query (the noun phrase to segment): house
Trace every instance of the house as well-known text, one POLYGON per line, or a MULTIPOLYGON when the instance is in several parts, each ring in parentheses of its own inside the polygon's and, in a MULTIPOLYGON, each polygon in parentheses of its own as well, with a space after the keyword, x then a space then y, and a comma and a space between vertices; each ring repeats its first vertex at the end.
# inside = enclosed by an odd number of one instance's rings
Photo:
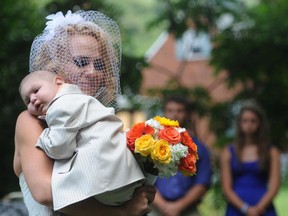
MULTIPOLYGON (((157 88, 166 88, 169 81, 176 79, 183 87, 192 88, 199 86, 204 87, 210 94, 213 102, 221 102, 229 100, 241 89, 240 85, 230 89, 225 85, 225 80, 228 74, 224 71, 215 76, 213 67, 209 63, 209 59, 211 48, 211 43, 208 35, 203 33, 198 34, 199 38, 195 38, 195 33, 189 29, 184 33, 182 38, 176 40, 172 34, 162 33, 145 55, 150 66, 143 69, 142 73, 143 79, 141 90, 141 95, 148 95, 149 90, 157 88)), ((205 118, 197 119, 197 129, 198 138, 211 146, 215 139, 214 133, 209 130, 209 118, 205 118)))

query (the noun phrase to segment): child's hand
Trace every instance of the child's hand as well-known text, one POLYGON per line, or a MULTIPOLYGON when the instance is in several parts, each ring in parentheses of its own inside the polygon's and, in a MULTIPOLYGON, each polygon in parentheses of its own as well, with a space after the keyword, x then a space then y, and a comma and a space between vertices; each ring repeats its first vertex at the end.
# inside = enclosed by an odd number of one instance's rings
POLYGON ((37 117, 39 118, 37 119, 44 120, 45 122, 46 118, 46 114, 43 115, 37 117))

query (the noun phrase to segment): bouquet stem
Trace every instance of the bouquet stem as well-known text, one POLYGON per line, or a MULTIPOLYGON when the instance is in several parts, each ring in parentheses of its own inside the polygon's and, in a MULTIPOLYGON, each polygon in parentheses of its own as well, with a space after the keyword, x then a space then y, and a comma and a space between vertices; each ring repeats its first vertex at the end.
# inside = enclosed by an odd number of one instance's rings
POLYGON ((148 161, 145 161, 143 165, 144 165, 144 171, 145 179, 144 183, 150 185, 154 185, 155 181, 156 182, 158 175, 159 172, 158 169, 155 168, 153 163, 152 162, 147 160, 148 161))
POLYGON ((144 184, 149 185, 154 185, 156 181, 158 176, 156 175, 154 175, 146 172, 144 173, 145 177, 144 184))

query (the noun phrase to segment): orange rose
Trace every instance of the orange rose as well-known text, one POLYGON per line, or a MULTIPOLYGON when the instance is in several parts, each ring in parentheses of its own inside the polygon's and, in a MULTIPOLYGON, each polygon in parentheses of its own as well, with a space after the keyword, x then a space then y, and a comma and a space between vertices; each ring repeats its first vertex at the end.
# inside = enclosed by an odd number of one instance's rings
POLYGON ((168 141, 168 142, 172 144, 176 144, 180 142, 181 138, 181 135, 180 134, 175 128, 171 127, 164 127, 164 129, 160 130, 159 133, 159 139, 164 139, 168 141))
POLYGON ((135 140, 143 135, 148 134, 154 135, 154 130, 151 126, 147 125, 146 126, 144 122, 136 124, 126 133, 126 139, 128 148, 132 151, 134 152, 135 148, 135 140))
POLYGON ((186 146, 188 147, 188 151, 190 152, 197 153, 197 146, 193 141, 193 140, 187 131, 185 131, 181 133, 181 143, 186 146))
POLYGON ((181 158, 180 160, 180 164, 178 166, 179 170, 185 175, 194 175, 196 172, 196 163, 197 159, 195 155, 188 153, 188 154, 185 158, 181 158))

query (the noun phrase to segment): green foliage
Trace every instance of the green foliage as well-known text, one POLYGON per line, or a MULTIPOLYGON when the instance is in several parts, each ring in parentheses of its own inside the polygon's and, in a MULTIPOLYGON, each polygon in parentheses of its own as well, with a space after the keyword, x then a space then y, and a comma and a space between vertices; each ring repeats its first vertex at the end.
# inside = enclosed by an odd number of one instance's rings
POLYGON ((288 104, 288 96, 287 92, 288 84, 288 67, 287 62, 288 40, 287 36, 288 24, 286 17, 288 9, 288 0, 278 0, 276 1, 267 1, 247 10, 246 15, 242 17, 242 20, 236 20, 236 23, 219 34, 215 39, 216 46, 212 54, 212 63, 218 71, 224 69, 228 71, 229 75, 228 83, 231 85, 240 82, 244 84, 244 90, 234 99, 254 98, 263 106, 267 113, 271 126, 271 130, 272 142, 282 147, 287 143, 287 128, 288 116, 287 112, 288 104), (242 23, 242 29, 235 29, 236 24, 242 23))
POLYGON ((167 31, 173 33, 177 37, 182 35, 187 28, 187 20, 194 20, 198 30, 202 30, 212 32, 216 29, 216 23, 220 15, 224 13, 232 13, 238 16, 241 14, 240 9, 244 6, 242 2, 243 1, 235 0, 179 0, 161 0, 158 6, 158 14, 157 18, 150 22, 150 27, 158 26, 161 24, 165 26, 167 31), (236 8, 238 9, 236 13, 236 8))
POLYGON ((129 56, 124 53, 123 56, 122 60, 121 75, 121 87, 124 91, 125 94, 125 89, 128 89, 135 94, 138 94, 141 86, 142 78, 141 71, 146 64, 145 60, 141 57, 137 57, 129 56))
POLYGON ((14 129, 17 116, 24 107, 18 92, 18 85, 21 79, 28 73, 29 61, 29 54, 31 43, 37 31, 38 33, 40 24, 38 20, 41 14, 37 13, 36 5, 32 2, 28 1, 18 1, 12 2, 8 0, 2 0, 0 9, 1 29, 0 39, 1 43, 0 58, 0 90, 1 98, 0 102, 1 116, 0 125, 1 135, 0 159, 1 173, 0 184, 5 186, 0 188, 0 197, 13 190, 19 190, 18 185, 18 180, 13 171, 14 139, 14 129))
POLYGON ((108 1, 95 0, 89 1, 91 0, 53 0, 55 1, 50 1, 46 6, 47 15, 48 14, 55 13, 59 11, 62 11, 65 15, 68 10, 76 11, 80 9, 85 10, 97 10, 103 13, 112 19, 116 21, 123 15, 122 10, 119 9, 121 8, 116 8, 112 3, 108 1))
POLYGON ((123 52, 125 55, 132 56, 142 57, 146 51, 147 51, 164 29, 164 27, 160 25, 155 28, 147 30, 147 24, 151 20, 158 16, 158 11, 156 6, 158 2, 154 0, 120 0, 122 1, 108 0, 116 7, 120 9, 125 12, 118 21, 122 32, 123 52))
POLYGON ((231 142, 233 138, 229 133, 228 129, 233 127, 233 122, 231 121, 234 117, 232 112, 231 111, 231 103, 229 102, 224 102, 222 103, 217 103, 212 106, 210 110, 210 116, 209 114, 210 120, 210 126, 213 131, 217 134, 217 139, 214 145, 217 147, 222 147, 226 145, 231 142))
MULTIPOLYGON (((151 24, 151 26, 165 25, 167 30, 179 37, 187 28, 186 23, 187 19, 192 19, 196 22, 196 26, 200 29, 215 33, 216 23, 223 14, 228 14, 233 17, 233 21, 232 25, 224 30, 222 30, 217 34, 212 34, 215 36, 213 53, 211 63, 217 72, 225 70, 230 74, 227 80, 227 86, 232 86, 240 82, 243 86, 243 89, 234 99, 227 103, 208 105, 196 99, 196 104, 200 103, 200 107, 206 107, 211 112, 211 126, 218 136, 217 145, 223 146, 227 142, 231 141, 231 134, 227 133, 228 129, 232 127, 232 120, 234 117, 230 110, 232 105, 240 100, 248 98, 254 98, 266 109, 271 125, 272 142, 283 146, 287 141, 285 136, 287 129, 287 112, 286 114, 288 100, 286 90, 288 86, 287 59, 286 54, 288 50, 287 41, 288 41, 287 34, 288 23, 285 18, 288 9, 287 0, 269 1, 264 1, 260 4, 254 4, 254 8, 247 8, 245 4, 241 1, 227 1, 223 0, 213 1, 206 0, 196 1, 162 0, 158 7, 159 15, 151 24)), ((162 89, 162 94, 166 94, 174 91, 183 94, 190 94, 190 89, 181 88, 181 85, 175 81, 167 84, 167 89, 162 89)), ((153 89, 150 93, 155 94, 159 94, 160 90, 153 89)), ((197 109, 201 112, 201 108, 197 109)))

